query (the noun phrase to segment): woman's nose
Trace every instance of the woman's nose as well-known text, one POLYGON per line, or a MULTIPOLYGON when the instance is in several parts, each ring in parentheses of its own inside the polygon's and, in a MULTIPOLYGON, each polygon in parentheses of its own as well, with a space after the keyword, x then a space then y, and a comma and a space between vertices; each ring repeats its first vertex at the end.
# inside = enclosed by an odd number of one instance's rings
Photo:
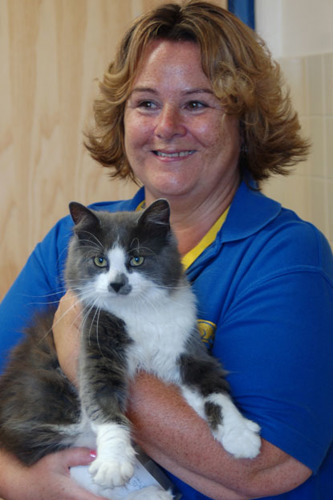
POLYGON ((157 118, 157 121, 155 129, 155 134, 159 137, 165 139, 169 139, 176 135, 184 135, 186 131, 186 128, 183 122, 183 119, 178 109, 171 105, 165 105, 161 110, 157 118))

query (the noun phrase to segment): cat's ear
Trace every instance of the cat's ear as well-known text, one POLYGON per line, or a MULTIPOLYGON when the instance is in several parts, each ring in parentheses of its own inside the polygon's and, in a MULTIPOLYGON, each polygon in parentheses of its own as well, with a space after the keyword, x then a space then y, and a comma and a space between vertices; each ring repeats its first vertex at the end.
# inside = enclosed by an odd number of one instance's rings
POLYGON ((171 228, 170 227, 170 207, 168 201, 165 199, 158 199, 146 208, 139 220, 139 224, 152 224, 157 225, 161 227, 162 226, 167 229, 171 228))
POLYGON ((89 209, 83 205, 77 202, 71 202, 69 205, 69 210, 74 223, 77 225, 81 222, 83 221, 87 224, 89 225, 98 226, 100 222, 97 216, 89 209))

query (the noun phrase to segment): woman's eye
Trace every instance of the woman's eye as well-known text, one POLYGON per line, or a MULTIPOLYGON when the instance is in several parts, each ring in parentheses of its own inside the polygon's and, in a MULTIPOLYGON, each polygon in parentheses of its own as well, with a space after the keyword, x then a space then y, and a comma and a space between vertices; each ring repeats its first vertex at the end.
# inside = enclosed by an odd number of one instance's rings
POLYGON ((200 101, 190 101, 187 105, 186 107, 191 110, 197 110, 202 109, 207 107, 208 106, 204 103, 200 101))
POLYGON ((144 257, 140 256, 135 256, 130 259, 129 263, 131 267, 136 267, 141 266, 144 262, 145 261, 144 257))
POLYGON ((108 266, 108 262, 106 258, 99 256, 94 258, 93 261, 96 266, 100 268, 104 268, 108 266))
POLYGON ((154 103, 151 101, 147 100, 143 100, 138 103, 137 107, 141 109, 147 109, 147 110, 151 109, 155 109, 156 107, 155 103, 154 103))

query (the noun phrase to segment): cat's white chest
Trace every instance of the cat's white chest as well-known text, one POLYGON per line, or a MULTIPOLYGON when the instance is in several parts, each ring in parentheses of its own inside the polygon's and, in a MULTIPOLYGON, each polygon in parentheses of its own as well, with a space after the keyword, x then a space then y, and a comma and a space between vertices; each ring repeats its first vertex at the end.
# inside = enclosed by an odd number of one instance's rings
POLYGON ((178 287, 169 288, 140 272, 128 272, 125 264, 126 257, 122 248, 115 246, 108 254, 110 265, 109 271, 98 276, 94 284, 91 300, 95 305, 113 314, 124 321, 127 334, 133 341, 127 352, 128 373, 131 378, 138 370, 142 370, 154 373, 165 380, 178 383, 179 379, 178 369, 176 365, 178 357, 184 350, 185 343, 196 324, 196 314, 195 299, 189 284, 185 281, 180 280, 178 287), (110 287, 110 283, 117 280, 121 275, 126 282, 126 293, 120 293, 110 287))
POLYGON ((176 362, 180 352, 182 351, 183 344, 179 338, 175 338, 167 339, 168 333, 168 325, 164 324, 146 325, 140 331, 129 328, 129 334, 134 341, 128 352, 128 366, 130 375, 133 376, 138 370, 142 370, 153 373, 167 380, 178 382, 178 377, 176 367, 176 362))
POLYGON ((154 305, 150 303, 130 308, 122 318, 125 322, 127 331, 133 342, 128 351, 128 367, 130 376, 134 376, 138 369, 153 373, 167 381, 179 383, 179 373, 177 365, 177 359, 184 350, 184 346, 196 322, 196 317, 194 300, 192 292, 185 287, 172 296, 165 296, 159 301, 154 301, 154 305))

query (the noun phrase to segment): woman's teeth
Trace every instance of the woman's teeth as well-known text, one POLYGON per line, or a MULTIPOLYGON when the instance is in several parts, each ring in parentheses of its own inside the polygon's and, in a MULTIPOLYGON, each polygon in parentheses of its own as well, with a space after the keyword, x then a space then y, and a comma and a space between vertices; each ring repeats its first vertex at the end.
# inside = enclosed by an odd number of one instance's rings
POLYGON ((169 158, 179 158, 189 156, 193 154, 195 152, 191 150, 189 151, 185 151, 170 153, 168 153, 160 151, 154 151, 154 152, 157 156, 169 158))

